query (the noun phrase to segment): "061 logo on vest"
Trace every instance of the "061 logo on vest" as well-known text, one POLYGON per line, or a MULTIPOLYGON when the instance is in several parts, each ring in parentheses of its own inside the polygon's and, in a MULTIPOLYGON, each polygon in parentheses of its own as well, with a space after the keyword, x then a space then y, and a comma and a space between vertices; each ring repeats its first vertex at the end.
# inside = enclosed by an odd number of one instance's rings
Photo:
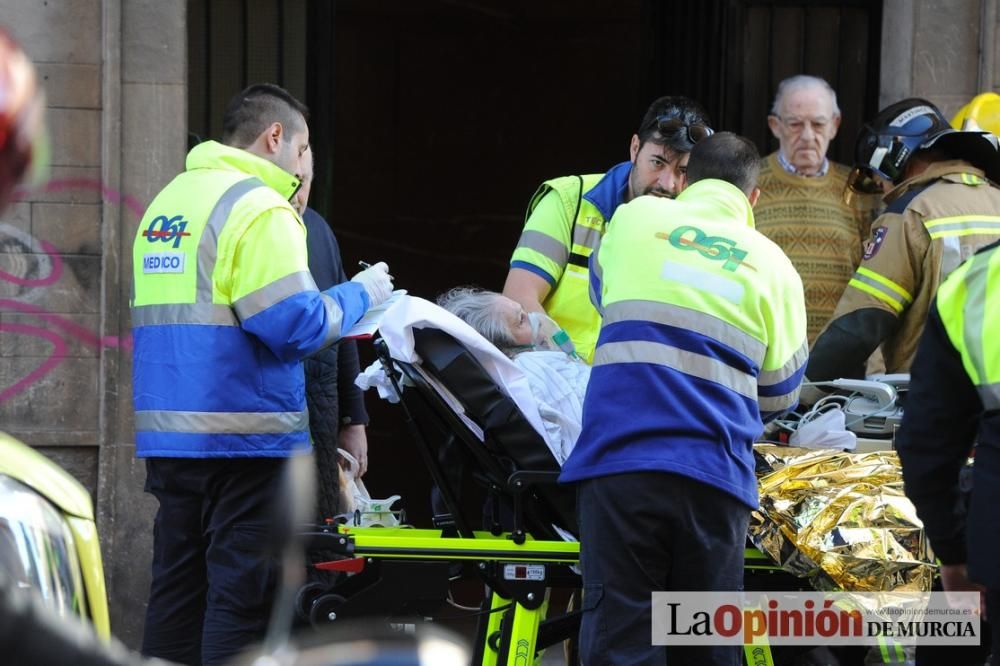
POLYGON ((185 264, 185 252, 161 252, 143 255, 143 273, 147 274, 158 273, 183 273, 185 264))
POLYGON ((184 220, 182 215, 178 215, 168 219, 166 216, 161 215, 154 218, 149 224, 147 228, 142 234, 150 243, 154 243, 158 241, 166 243, 173 241, 173 248, 177 249, 183 237, 190 236, 190 232, 185 231, 188 222, 184 220))
POLYGON ((719 236, 708 236, 700 228, 688 225, 679 227, 668 235, 662 232, 657 232, 655 236, 669 241, 671 245, 678 249, 686 251, 696 251, 702 256, 711 260, 724 262, 722 268, 728 271, 735 272, 741 265, 755 271, 755 267, 744 261, 748 254, 745 250, 737 248, 735 240, 719 236))

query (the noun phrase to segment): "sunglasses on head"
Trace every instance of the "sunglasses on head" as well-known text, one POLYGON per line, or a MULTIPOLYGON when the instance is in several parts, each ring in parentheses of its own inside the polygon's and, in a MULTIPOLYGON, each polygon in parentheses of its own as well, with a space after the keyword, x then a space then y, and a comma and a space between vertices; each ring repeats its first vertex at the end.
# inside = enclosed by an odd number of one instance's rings
POLYGON ((694 144, 712 135, 715 131, 706 125, 699 123, 689 123, 673 114, 665 114, 656 117, 654 122, 659 134, 665 138, 672 137, 683 131, 686 131, 686 137, 689 143, 694 144))

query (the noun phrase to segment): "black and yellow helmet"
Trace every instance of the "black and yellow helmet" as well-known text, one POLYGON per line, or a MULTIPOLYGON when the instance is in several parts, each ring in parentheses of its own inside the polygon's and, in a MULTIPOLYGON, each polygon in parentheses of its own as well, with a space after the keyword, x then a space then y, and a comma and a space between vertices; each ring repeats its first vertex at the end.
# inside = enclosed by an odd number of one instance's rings
POLYGON ((882 192, 875 175, 896 184, 903 181, 907 163, 918 151, 934 149, 953 159, 962 159, 983 170, 988 178, 1000 183, 1000 147, 996 136, 986 131, 974 130, 955 130, 940 111, 932 102, 918 98, 909 98, 893 104, 881 111, 871 122, 864 125, 856 140, 854 169, 848 182, 848 197, 882 192))

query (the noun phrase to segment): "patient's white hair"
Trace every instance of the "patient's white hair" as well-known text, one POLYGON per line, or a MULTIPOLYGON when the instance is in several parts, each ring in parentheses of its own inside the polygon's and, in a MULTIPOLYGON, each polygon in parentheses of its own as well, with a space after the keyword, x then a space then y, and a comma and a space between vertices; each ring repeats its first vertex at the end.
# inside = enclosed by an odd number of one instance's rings
POLYGON ((456 287, 437 298, 438 305, 463 320, 490 342, 500 349, 507 351, 517 346, 500 307, 502 295, 496 292, 470 287, 456 287))

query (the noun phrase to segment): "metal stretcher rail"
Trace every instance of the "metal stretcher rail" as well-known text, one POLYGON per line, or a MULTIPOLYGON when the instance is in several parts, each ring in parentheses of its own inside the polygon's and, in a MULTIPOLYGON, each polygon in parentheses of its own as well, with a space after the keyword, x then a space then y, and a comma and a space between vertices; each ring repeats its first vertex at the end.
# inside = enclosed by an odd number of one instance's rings
POLYGON ((340 525, 337 530, 311 532, 304 535, 313 547, 331 550, 348 556, 430 560, 501 560, 507 562, 537 562, 575 564, 579 561, 579 546, 578 542, 537 540, 529 535, 523 544, 514 543, 509 534, 494 535, 487 531, 475 531, 473 539, 443 535, 441 530, 429 529, 366 527, 351 527, 340 525))

